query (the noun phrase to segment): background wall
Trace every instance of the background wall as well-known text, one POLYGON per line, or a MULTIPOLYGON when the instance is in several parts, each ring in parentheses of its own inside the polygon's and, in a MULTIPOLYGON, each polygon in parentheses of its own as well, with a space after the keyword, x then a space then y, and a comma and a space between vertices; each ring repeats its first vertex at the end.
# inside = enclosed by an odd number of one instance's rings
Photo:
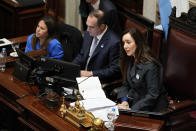
POLYGON ((147 17, 148 18, 156 23, 156 1, 158 0, 144 0, 143 3, 143 16, 147 17))
POLYGON ((80 0, 66 0, 66 4, 64 5, 66 5, 65 12, 65 23, 71 25, 72 25, 79 29, 80 31, 81 29, 81 18, 79 14, 79 8, 80 0))

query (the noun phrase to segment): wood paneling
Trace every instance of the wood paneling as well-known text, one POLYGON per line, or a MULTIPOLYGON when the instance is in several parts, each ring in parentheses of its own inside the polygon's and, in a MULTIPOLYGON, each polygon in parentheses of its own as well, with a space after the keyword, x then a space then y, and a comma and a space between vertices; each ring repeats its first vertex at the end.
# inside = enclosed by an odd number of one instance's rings
POLYGON ((65 0, 47 0, 47 10, 48 14, 54 17, 58 20, 62 22, 66 21, 64 20, 65 18, 65 0))
POLYGON ((143 6, 143 0, 113 0, 111 1, 115 4, 117 4, 129 10, 137 13, 142 14, 143 6))
POLYGON ((0 38, 11 38, 23 35, 31 34, 35 30, 35 26, 36 26, 38 21, 41 17, 45 15, 45 5, 41 5, 25 8, 21 7, 21 5, 15 3, 10 0, 1 0, 0 3, 0 14, 1 18, 0 23, 0 38))

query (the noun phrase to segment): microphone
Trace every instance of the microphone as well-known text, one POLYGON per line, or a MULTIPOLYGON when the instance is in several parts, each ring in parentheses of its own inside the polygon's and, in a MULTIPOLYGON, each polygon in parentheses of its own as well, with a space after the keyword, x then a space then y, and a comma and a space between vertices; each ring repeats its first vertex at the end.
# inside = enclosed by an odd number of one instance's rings
POLYGON ((64 98, 68 101, 76 101, 77 99, 76 95, 75 94, 75 88, 79 88, 77 87, 77 83, 76 80, 73 80, 58 76, 51 76, 49 77, 45 77, 46 82, 48 82, 52 84, 55 84, 55 86, 59 86, 52 89, 55 91, 60 95, 64 95, 64 98), (69 91, 70 93, 70 91, 73 93, 69 94, 71 93, 68 94, 68 92, 66 96, 65 94, 65 91, 69 91))
POLYGON ((44 79, 48 82, 53 83, 58 83, 58 85, 62 85, 66 83, 66 86, 73 86, 78 83, 74 80, 68 79, 63 77, 57 76, 49 76, 51 77, 47 77, 44 79))

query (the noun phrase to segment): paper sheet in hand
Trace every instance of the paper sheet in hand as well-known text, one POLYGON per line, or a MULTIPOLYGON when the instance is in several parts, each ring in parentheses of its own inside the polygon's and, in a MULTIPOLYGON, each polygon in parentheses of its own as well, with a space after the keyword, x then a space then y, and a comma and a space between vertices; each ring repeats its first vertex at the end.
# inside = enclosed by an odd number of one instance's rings
POLYGON ((82 95, 84 99, 100 98, 106 98, 106 96, 101 86, 101 85, 100 81, 98 77, 78 77, 76 78, 78 85, 80 94, 82 95))

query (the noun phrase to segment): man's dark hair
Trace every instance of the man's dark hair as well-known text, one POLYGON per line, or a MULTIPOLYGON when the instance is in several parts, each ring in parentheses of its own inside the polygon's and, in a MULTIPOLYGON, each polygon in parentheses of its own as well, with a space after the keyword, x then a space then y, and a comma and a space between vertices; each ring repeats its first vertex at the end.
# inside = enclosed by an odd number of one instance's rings
POLYGON ((103 11, 99 10, 92 10, 94 11, 90 12, 89 16, 93 16, 97 18, 98 20, 97 25, 100 26, 102 24, 106 24, 106 22, 105 13, 103 11))

